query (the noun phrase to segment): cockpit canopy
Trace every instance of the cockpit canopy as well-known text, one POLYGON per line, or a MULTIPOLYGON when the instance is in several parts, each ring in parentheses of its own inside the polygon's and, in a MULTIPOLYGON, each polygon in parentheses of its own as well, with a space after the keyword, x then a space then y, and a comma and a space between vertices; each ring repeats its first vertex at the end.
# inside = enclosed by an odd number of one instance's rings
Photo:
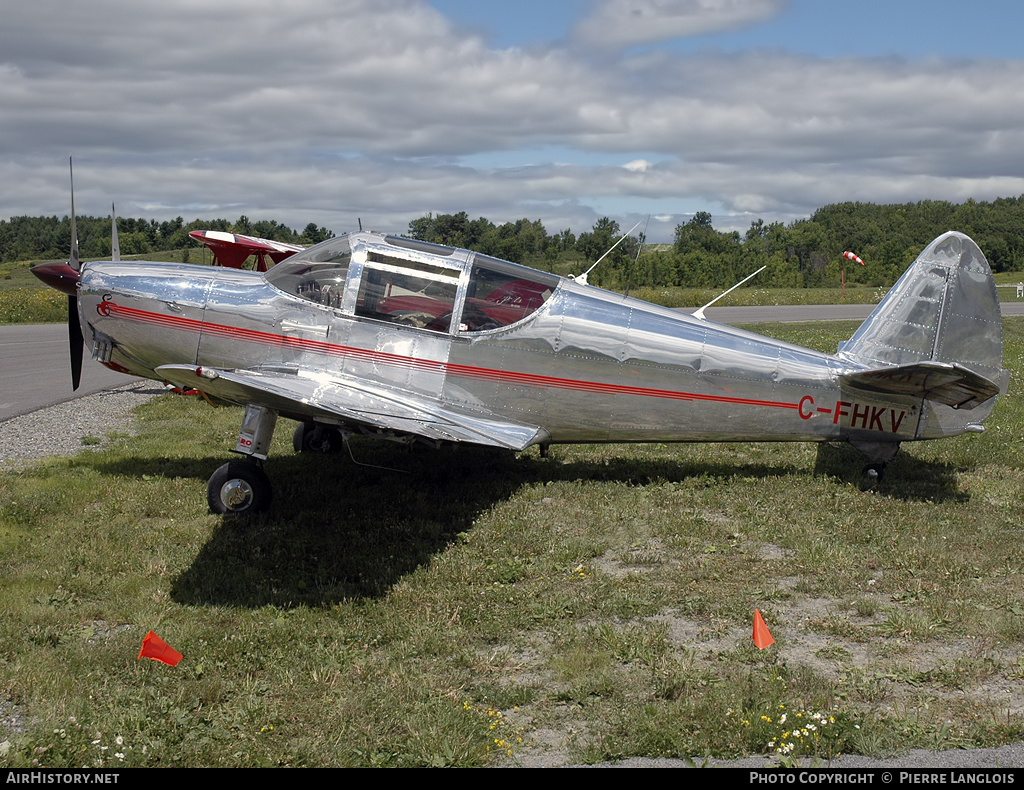
POLYGON ((515 324, 532 314, 548 300, 559 284, 559 277, 477 253, 394 236, 359 233, 335 238, 310 248, 274 266, 266 275, 267 282, 288 294, 356 316, 438 332, 472 333, 494 330, 515 324))

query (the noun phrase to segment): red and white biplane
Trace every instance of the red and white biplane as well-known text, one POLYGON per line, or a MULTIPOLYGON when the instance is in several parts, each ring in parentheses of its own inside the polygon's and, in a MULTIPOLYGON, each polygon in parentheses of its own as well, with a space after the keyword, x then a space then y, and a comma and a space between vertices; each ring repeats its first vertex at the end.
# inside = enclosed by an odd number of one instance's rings
POLYGON ((190 237, 206 245, 212 251, 215 264, 229 268, 242 269, 247 258, 255 256, 256 261, 255 271, 265 272, 273 265, 305 249, 304 246, 276 241, 245 235, 213 230, 194 230, 189 233, 190 237), (272 263, 267 263, 268 258, 272 263))

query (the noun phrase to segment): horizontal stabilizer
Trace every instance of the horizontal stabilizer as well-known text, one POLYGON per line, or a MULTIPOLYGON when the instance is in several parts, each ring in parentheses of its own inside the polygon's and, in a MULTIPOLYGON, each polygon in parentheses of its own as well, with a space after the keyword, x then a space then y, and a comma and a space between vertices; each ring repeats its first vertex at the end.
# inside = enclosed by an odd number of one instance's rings
POLYGON ((998 384, 958 364, 932 361, 922 361, 879 369, 846 374, 840 377, 842 385, 879 393, 918 396, 957 408, 971 410, 1001 392, 998 384))

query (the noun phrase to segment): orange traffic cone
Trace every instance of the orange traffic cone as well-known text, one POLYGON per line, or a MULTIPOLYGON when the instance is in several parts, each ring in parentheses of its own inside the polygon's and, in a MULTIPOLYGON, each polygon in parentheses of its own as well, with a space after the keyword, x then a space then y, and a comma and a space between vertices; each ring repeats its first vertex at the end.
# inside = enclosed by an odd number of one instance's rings
POLYGON ((144 638, 138 657, 139 660, 144 657, 159 661, 173 667, 184 657, 171 647, 152 631, 150 631, 144 638))
POLYGON ((759 610, 755 609, 753 628, 753 640, 757 648, 762 650, 773 644, 774 640, 770 633, 768 628, 765 623, 759 610))

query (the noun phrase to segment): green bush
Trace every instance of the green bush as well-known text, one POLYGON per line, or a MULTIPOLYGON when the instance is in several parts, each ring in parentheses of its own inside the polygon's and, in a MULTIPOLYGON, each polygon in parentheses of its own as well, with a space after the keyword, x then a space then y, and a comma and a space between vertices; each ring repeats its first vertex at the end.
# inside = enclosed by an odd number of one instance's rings
POLYGON ((67 301, 65 295, 51 289, 41 290, 22 288, 0 291, 0 324, 51 323, 65 322, 67 318, 67 301))

